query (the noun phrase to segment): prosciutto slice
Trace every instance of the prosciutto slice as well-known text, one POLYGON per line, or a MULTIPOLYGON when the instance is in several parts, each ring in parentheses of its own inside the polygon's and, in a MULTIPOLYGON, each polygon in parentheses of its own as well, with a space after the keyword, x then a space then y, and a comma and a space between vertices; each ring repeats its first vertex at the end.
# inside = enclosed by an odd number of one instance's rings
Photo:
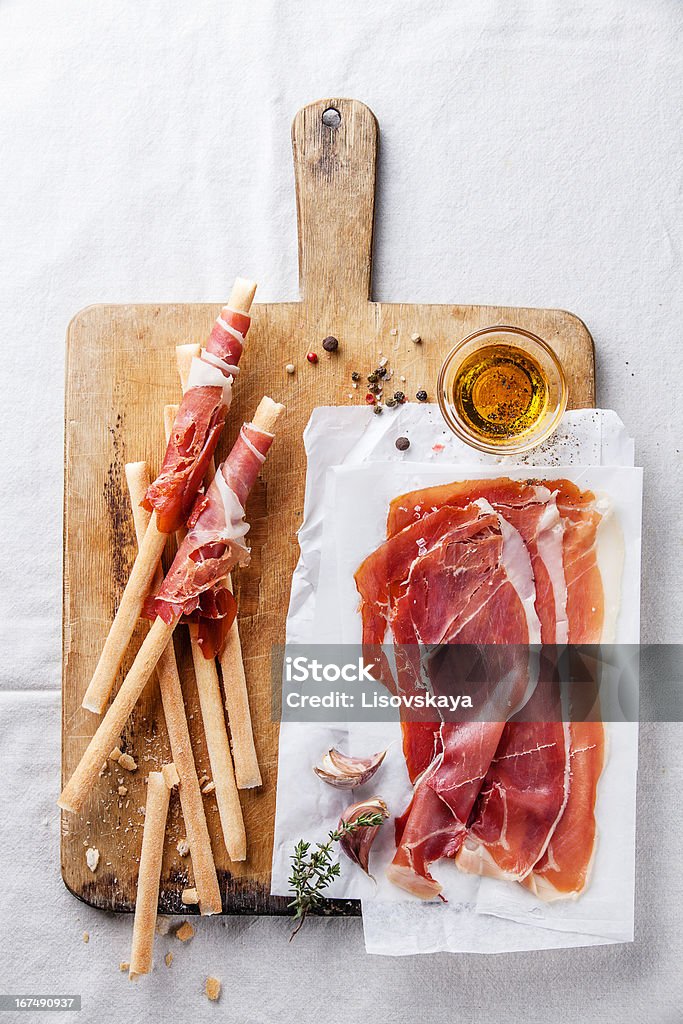
POLYGON ((578 897, 588 883, 597 840, 595 809, 598 782, 604 765, 605 745, 604 728, 601 722, 578 722, 569 724, 570 743, 568 796, 564 812, 553 833, 543 855, 534 866, 532 873, 525 878, 523 884, 544 901, 578 897))
MULTIPOLYGON (((465 535, 459 525, 413 561, 403 593, 396 601, 390 617, 393 635, 398 644, 442 645, 455 643, 486 644, 491 690, 486 720, 473 723, 444 723, 439 726, 435 757, 417 781, 413 802, 398 826, 397 853, 387 873, 394 883, 420 897, 439 895, 442 886, 429 872, 430 864, 444 857, 455 857, 466 836, 469 817, 501 738, 507 715, 514 711, 526 693, 530 667, 506 646, 538 642, 541 627, 534 608, 535 592, 529 555, 517 532, 482 498, 473 504, 478 511, 465 535), (501 637, 500 651, 490 641, 501 637)), ((425 730, 420 727, 415 748, 411 741, 412 723, 403 724, 409 756, 428 748, 425 730)), ((418 765, 411 764, 408 771, 415 779, 418 765)))
POLYGON ((192 510, 194 502, 216 448, 231 401, 232 381, 239 371, 238 365, 251 318, 224 307, 214 326, 201 357, 193 359, 188 386, 177 414, 159 475, 148 489, 143 504, 148 511, 156 511, 158 529, 170 534, 184 526, 192 510))
POLYGON ((180 616, 191 616, 201 609, 202 598, 215 584, 224 579, 235 566, 248 564, 250 552, 244 540, 249 528, 244 519, 244 506, 275 436, 257 429, 251 424, 245 424, 229 455, 218 471, 207 492, 198 499, 188 524, 189 528, 159 591, 148 606, 148 613, 161 617, 169 624, 180 616))

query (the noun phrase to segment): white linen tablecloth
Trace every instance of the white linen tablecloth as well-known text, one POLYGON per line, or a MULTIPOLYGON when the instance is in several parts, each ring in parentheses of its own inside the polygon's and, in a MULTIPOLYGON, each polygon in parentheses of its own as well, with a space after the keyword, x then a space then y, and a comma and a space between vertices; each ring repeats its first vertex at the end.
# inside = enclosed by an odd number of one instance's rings
POLYGON ((616 409, 636 439, 636 458, 645 468, 643 639, 681 640, 679 417, 683 299, 680 203, 683 7, 675 0, 421 0, 339 3, 195 0, 191 3, 71 0, 3 0, 0 6, 0 320, 2 327, 2 573, 0 589, 0 877, 2 881, 0 992, 81 993, 86 1021, 219 1018, 242 1022, 352 1020, 403 1021, 653 1022, 665 1024, 681 1019, 681 725, 647 725, 642 729, 635 945, 494 957, 446 956, 395 961, 365 955, 359 921, 310 921, 290 946, 287 921, 264 919, 203 920, 192 944, 159 939, 154 974, 132 987, 117 965, 128 958, 131 920, 101 914, 77 902, 64 888, 59 875, 58 816, 63 358, 66 323, 77 309, 96 301, 221 301, 235 272, 259 277, 261 300, 296 297, 296 235, 289 127, 297 108, 324 95, 347 95, 369 103, 382 128, 374 285, 376 299, 562 306, 585 318, 597 342, 599 405, 616 409), (206 974, 222 977, 225 993, 216 1008, 201 993, 206 974), (169 970, 161 958, 170 947, 177 957, 169 970))

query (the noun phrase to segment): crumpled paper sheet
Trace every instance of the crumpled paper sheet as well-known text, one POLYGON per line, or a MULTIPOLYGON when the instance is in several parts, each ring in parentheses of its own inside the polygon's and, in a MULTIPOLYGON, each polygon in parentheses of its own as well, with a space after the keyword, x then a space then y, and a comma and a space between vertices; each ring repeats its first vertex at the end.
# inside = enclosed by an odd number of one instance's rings
MULTIPOLYGON (((315 410, 304 436, 309 460, 304 523, 300 532, 301 557, 294 577, 287 634, 289 642, 358 642, 360 634, 352 574, 358 563, 383 537, 388 499, 427 478, 437 482, 469 475, 528 474, 528 468, 511 469, 509 459, 477 455, 446 431, 436 407, 403 406, 394 416, 374 417, 365 410, 328 408, 315 410), (399 454, 393 441, 402 433, 411 438, 410 450, 399 454), (353 515, 361 504, 363 516, 353 515)), ((330 889, 330 895, 362 898, 366 947, 370 952, 397 954, 444 950, 493 952, 631 940, 633 927, 633 868, 637 725, 610 725, 610 755, 599 792, 597 813, 602 832, 592 885, 580 900, 545 905, 518 886, 464 875, 450 863, 440 862, 436 874, 444 882, 449 904, 423 903, 408 898, 384 878, 384 869, 394 852, 392 823, 380 831, 371 862, 376 884, 342 858, 342 874, 330 889), (620 811, 613 822, 609 809, 616 805, 620 811)), ((382 774, 357 793, 360 797, 376 787, 395 813, 404 809, 411 790, 401 752, 399 726, 395 723, 341 723, 282 724, 272 892, 286 893, 292 845, 299 838, 322 839, 348 802, 348 796, 320 783, 310 767, 333 744, 353 752, 390 748, 382 774)), ((614 496, 619 524, 625 535, 624 592, 617 640, 633 639, 639 628, 640 472, 623 468, 633 464, 633 445, 617 416, 609 411, 568 412, 555 441, 534 452, 535 474, 554 475, 564 463, 576 465, 568 473, 584 486, 603 489, 614 496)))

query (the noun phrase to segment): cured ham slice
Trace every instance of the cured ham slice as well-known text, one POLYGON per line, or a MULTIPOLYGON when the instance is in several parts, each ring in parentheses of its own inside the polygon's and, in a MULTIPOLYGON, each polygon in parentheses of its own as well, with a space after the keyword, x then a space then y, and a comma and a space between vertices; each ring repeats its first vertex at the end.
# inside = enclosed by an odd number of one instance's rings
POLYGON ((562 816, 556 827, 545 852, 535 865, 532 873, 525 878, 523 884, 537 896, 545 901, 577 897, 585 888, 589 880, 597 839, 595 808, 598 782, 604 765, 605 745, 604 728, 601 722, 569 723, 570 745, 570 767, 568 799, 562 816))
POLYGON ((568 728, 564 722, 547 722, 511 723, 506 726, 478 796, 475 816, 470 824, 467 838, 457 856, 458 867, 463 871, 517 881, 525 878, 545 851, 564 812, 569 788, 569 741, 568 728))
MULTIPOLYGON (((431 862, 456 855, 466 837, 469 817, 498 746, 507 715, 514 712, 527 690, 529 666, 504 646, 497 652, 490 640, 504 637, 504 644, 519 645, 540 640, 540 624, 535 611, 535 593, 530 557, 519 535, 482 497, 474 504, 478 511, 466 536, 459 525, 412 562, 405 587, 389 617, 397 644, 488 644, 492 689, 487 722, 441 724, 436 755, 417 783, 414 798, 402 824, 396 854, 387 874, 394 883, 423 898, 440 894, 441 885, 429 872, 431 862)), ((420 729, 415 750, 410 743, 411 723, 403 725, 409 754, 427 749, 425 733, 420 729)), ((408 765, 414 779, 417 765, 408 765)))
POLYGON ((246 565, 250 559, 245 537, 249 528, 244 519, 244 506, 275 435, 245 423, 228 457, 218 471, 206 494, 199 498, 188 524, 189 528, 158 594, 148 603, 147 610, 170 624, 181 616, 191 616, 200 609, 202 597, 216 582, 226 578, 231 569, 237 565, 246 565))
POLYGON ((149 511, 156 511, 158 529, 169 534, 183 527, 190 514, 197 494, 215 451, 231 402, 232 381, 239 371, 238 366, 250 320, 249 316, 224 307, 216 322, 201 356, 193 358, 188 385, 176 418, 159 475, 147 491, 143 505, 149 511))

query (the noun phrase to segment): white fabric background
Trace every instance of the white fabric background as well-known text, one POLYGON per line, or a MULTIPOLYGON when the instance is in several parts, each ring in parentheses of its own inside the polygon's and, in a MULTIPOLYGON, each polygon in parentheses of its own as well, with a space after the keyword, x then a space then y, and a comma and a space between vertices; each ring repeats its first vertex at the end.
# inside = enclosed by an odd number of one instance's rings
POLYGON ((258 276, 262 300, 296 296, 296 239, 289 127, 296 108, 323 95, 354 95, 374 108, 382 131, 374 288, 377 299, 563 306, 585 318, 597 342, 600 405, 617 409, 637 442, 637 459, 645 468, 643 639, 680 640, 680 505, 679 419, 683 297, 680 205, 683 10, 677 0, 423 0, 339 3, 195 0, 191 3, 71 0, 3 0, 0 4, 0 303, 2 357, 2 585, 0 593, 1 930, 0 990, 82 992, 88 1021, 219 1017, 229 1021, 412 1020, 671 1022, 681 1019, 681 727, 645 726, 641 746, 637 942, 632 946, 480 958, 440 956, 396 962, 364 955, 360 922, 311 921, 290 946, 286 921, 245 919, 201 922, 195 941, 135 988, 116 969, 128 952, 131 921, 101 915, 76 902, 62 887, 58 864, 59 703, 63 358, 65 328, 73 312, 94 301, 220 300, 236 271, 258 276), (218 1008, 206 1005, 200 989, 208 971, 223 977, 225 992, 218 1008))

